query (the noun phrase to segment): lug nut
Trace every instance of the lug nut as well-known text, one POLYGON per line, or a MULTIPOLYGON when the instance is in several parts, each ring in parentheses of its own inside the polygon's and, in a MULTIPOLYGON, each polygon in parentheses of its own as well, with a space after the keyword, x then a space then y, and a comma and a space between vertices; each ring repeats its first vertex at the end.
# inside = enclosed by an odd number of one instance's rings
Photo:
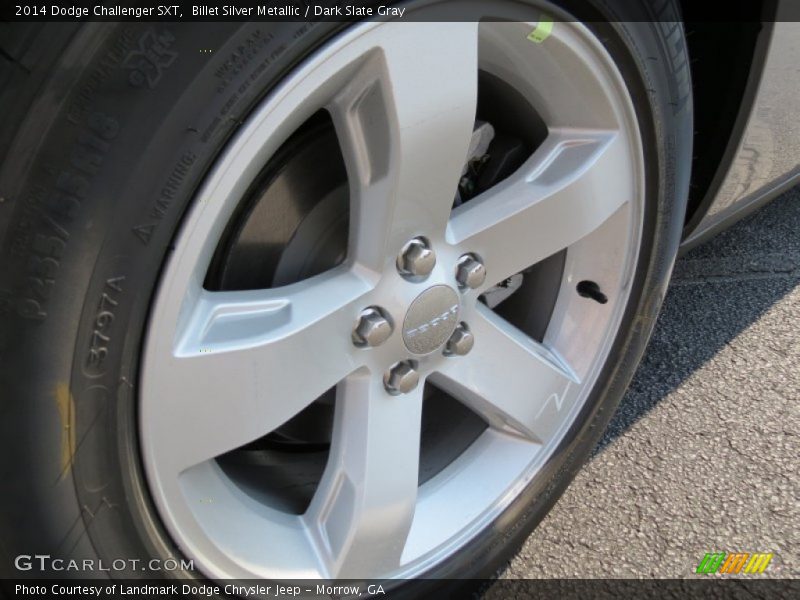
POLYGON ((410 278, 423 278, 428 276, 434 268, 436 261, 436 257, 428 242, 424 238, 418 237, 406 243, 399 254, 396 262, 399 273, 405 277, 410 278))
POLYGON ((470 352, 474 345, 474 336, 469 330, 465 323, 460 323, 453 333, 445 346, 444 353, 447 356, 463 356, 470 352))
POLYGON ((362 311, 352 334, 353 343, 357 346, 368 346, 372 347, 377 346, 385 342, 391 334, 393 329, 391 323, 380 309, 376 307, 368 307, 362 311))
POLYGON ((384 385, 387 392, 392 395, 399 395, 408 393, 415 389, 419 382, 419 375, 414 366, 410 361, 401 361, 392 366, 384 375, 384 385))
POLYGON ((458 260, 457 267, 456 278, 458 285, 462 288, 467 288, 474 289, 482 285, 486 277, 486 268, 474 255, 468 254, 463 256, 458 260))

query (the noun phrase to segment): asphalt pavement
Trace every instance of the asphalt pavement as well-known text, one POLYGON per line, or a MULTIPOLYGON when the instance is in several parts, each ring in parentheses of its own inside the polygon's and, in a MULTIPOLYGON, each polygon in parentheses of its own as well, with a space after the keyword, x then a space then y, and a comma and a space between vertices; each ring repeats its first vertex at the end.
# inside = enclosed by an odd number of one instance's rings
POLYGON ((800 578, 800 256, 800 186, 788 192, 722 234, 679 259, 667 298, 645 357, 608 430, 589 462, 504 572, 502 578, 691 578, 706 552, 773 552, 774 558, 762 576, 800 578))

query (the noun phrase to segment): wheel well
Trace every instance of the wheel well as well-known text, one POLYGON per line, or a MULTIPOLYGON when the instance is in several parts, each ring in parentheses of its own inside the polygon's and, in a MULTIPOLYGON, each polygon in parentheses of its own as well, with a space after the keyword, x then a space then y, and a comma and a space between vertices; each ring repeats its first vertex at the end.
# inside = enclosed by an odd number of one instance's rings
POLYGON ((777 3, 771 0, 733 1, 725 4, 725 20, 708 21, 704 4, 691 0, 680 0, 687 38, 693 86, 694 106, 694 145, 692 171, 686 218, 687 231, 702 219, 717 191, 721 179, 715 179, 717 172, 727 168, 747 120, 763 64, 763 58, 759 42, 765 23, 769 21, 777 3))

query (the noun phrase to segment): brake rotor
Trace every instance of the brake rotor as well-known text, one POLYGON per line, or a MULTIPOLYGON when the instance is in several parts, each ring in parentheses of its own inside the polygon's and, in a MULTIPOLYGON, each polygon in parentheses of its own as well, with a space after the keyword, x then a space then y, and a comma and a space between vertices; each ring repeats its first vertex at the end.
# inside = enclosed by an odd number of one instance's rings
POLYGON ((217 249, 206 279, 206 288, 214 290, 244 290, 273 288, 297 282, 328 270, 344 260, 347 249, 349 206, 347 174, 332 124, 324 113, 314 117, 287 140, 265 167, 249 190, 238 214, 234 216, 217 249))

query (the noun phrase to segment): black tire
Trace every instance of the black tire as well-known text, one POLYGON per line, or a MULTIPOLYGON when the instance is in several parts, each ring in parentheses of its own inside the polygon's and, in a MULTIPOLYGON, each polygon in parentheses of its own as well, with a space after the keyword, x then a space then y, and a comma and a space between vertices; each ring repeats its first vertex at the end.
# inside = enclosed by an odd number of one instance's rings
MULTIPOLYGON (((2 118, 0 130, 0 336, 0 386, 2 390, 0 522, 3 576, 41 577, 39 570, 21 571, 14 566, 17 555, 49 554, 53 557, 102 560, 182 556, 158 520, 143 479, 136 439, 137 368, 151 299, 173 236, 207 169, 249 111, 292 68, 342 26, 329 24, 312 27, 297 23, 159 24, 130 23, 76 26, 53 24, 12 30, 0 59, 2 118), (156 49, 157 62, 137 62, 137 52, 156 49), (266 65, 251 85, 242 85, 266 58, 266 65), (213 60, 197 49, 215 48, 213 60)), ((596 444, 626 388, 641 357, 662 302, 683 225, 691 159, 692 105, 686 45, 674 2, 655 0, 626 8, 622 25, 601 22, 608 12, 575 12, 578 17, 598 18, 590 26, 617 62, 634 100, 645 147, 647 198, 643 241, 631 299, 608 362, 581 415, 541 473, 501 517, 452 558, 426 575, 434 579, 490 576, 506 562, 555 502, 596 444)), ((113 576, 142 576, 122 571, 113 576)))

